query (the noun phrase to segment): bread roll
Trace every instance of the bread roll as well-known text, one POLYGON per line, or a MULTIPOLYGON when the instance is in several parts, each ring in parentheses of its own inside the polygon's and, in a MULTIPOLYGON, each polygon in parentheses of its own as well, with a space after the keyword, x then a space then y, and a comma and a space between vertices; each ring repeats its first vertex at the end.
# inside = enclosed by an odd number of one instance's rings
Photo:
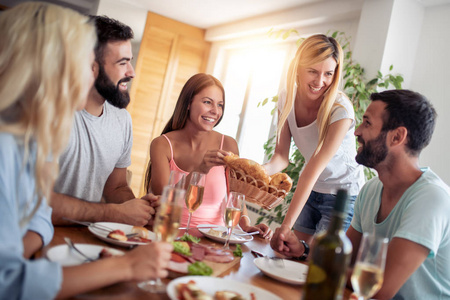
POLYGON ((113 230, 106 236, 109 238, 114 239, 120 241, 127 241, 128 239, 123 231, 119 230, 113 230))
POLYGON ((133 226, 132 230, 130 231, 133 233, 137 233, 139 238, 140 237, 143 238, 148 239, 149 233, 149 232, 145 227, 137 226, 133 226))
POLYGON ((289 192, 291 190, 293 182, 291 178, 285 173, 277 173, 271 176, 270 185, 276 186, 275 187, 279 190, 284 190, 287 192, 289 192))
MULTIPOLYGON (((240 158, 236 158, 236 155, 227 155, 224 159, 229 167, 235 170, 239 170, 252 177, 256 180, 261 180, 265 184, 269 184, 270 179, 265 169, 259 164, 249 159, 240 158)), ((257 186, 259 185, 255 184, 257 186)))

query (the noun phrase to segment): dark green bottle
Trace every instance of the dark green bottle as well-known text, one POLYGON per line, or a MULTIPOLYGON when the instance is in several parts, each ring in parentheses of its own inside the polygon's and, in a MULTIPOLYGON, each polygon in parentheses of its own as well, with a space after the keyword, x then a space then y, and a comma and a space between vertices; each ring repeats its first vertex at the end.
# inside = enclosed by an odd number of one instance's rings
POLYGON ((303 290, 303 300, 329 300, 342 299, 346 278, 346 272, 351 259, 352 245, 349 239, 347 238, 343 229, 343 224, 347 214, 346 209, 348 201, 348 195, 346 190, 338 190, 337 196, 331 221, 327 230, 317 234, 313 243, 310 256, 309 267, 306 283, 303 290))

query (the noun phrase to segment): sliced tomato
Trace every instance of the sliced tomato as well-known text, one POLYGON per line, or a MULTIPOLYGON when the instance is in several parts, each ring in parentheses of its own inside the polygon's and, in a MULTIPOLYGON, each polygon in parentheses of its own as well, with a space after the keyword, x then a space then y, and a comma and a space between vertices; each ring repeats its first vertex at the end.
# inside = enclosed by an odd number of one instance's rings
POLYGON ((179 262, 180 263, 188 261, 183 257, 176 253, 172 252, 171 255, 171 260, 175 262, 179 262))

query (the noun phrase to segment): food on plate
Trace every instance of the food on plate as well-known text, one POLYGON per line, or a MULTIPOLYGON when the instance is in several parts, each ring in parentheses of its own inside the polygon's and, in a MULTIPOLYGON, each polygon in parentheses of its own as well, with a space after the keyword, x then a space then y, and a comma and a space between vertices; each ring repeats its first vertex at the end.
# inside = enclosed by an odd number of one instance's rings
POLYGON ((217 300, 244 300, 246 299, 239 294, 239 293, 231 291, 217 291, 214 296, 214 299, 217 300))
MULTIPOLYGON (((190 280, 186 283, 181 283, 177 284, 176 288, 178 300, 248 300, 240 294, 236 292, 227 290, 219 291, 215 292, 214 296, 208 295, 206 292, 199 288, 194 280, 190 280)), ((250 300, 256 300, 254 293, 250 293, 250 300)))
POLYGON ((98 257, 100 259, 106 258, 114 256, 115 255, 110 252, 112 251, 110 251, 106 248, 102 248, 102 249, 99 254, 98 257))
POLYGON ((179 300, 214 300, 212 296, 210 296, 203 291, 197 286, 195 281, 191 280, 189 282, 185 283, 181 283, 176 286, 176 288, 179 300))
POLYGON ((128 241, 128 239, 124 232, 120 230, 113 230, 106 236, 109 238, 114 239, 120 241, 128 241))
POLYGON ((212 229, 211 228, 208 232, 208 234, 212 235, 213 236, 220 237, 224 237, 222 236, 223 232, 223 231, 212 229))
POLYGON ((193 263, 188 266, 188 274, 191 275, 210 276, 213 272, 212 268, 205 263, 203 262, 198 261, 193 263))
POLYGON ((120 241, 125 242, 131 242, 148 243, 152 241, 148 238, 149 236, 149 232, 146 228, 142 227, 134 226, 132 229, 132 233, 137 233, 138 235, 137 236, 127 237, 125 233, 121 230, 113 230, 106 236, 109 238, 120 241))
POLYGON ((168 265, 169 275, 170 278, 173 278, 181 276, 188 274, 188 268, 191 263, 191 261, 186 257, 174 252, 171 253, 171 258, 168 265))
POLYGON ((250 176, 254 178, 256 182, 255 184, 258 185, 258 181, 260 180, 262 184, 269 185, 270 178, 265 169, 261 165, 254 161, 249 159, 240 158, 233 154, 234 155, 229 155, 224 157, 226 164, 231 168, 235 170, 241 171, 250 176))
POLYGON ((242 257, 243 255, 242 251, 241 246, 240 244, 236 244, 236 247, 234 251, 233 250, 233 255, 236 257, 242 257))
POLYGON ((187 256, 191 256, 192 255, 190 246, 189 246, 188 242, 173 241, 172 244, 174 248, 174 252, 182 254, 187 256))
POLYGON ((283 190, 287 192, 288 192, 291 190, 293 182, 291 178, 285 173, 277 173, 271 176, 270 184, 279 190, 283 190))
POLYGON ((132 230, 131 228, 131 233, 135 233, 139 234, 137 236, 141 238, 148 239, 149 239, 149 231, 145 227, 137 226, 133 226, 132 230))
POLYGON ((199 243, 201 239, 197 237, 193 236, 189 234, 183 234, 185 235, 181 236, 180 240, 183 241, 197 243, 199 243))

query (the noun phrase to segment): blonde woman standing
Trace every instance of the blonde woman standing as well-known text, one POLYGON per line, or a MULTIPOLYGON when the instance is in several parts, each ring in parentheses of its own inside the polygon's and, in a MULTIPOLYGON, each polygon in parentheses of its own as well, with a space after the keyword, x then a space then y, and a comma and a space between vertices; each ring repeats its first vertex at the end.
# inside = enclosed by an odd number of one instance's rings
POLYGON ((338 90, 343 64, 343 50, 334 38, 319 34, 308 37, 303 41, 289 67, 287 78, 287 89, 280 93, 278 105, 279 114, 276 149, 272 159, 264 165, 269 174, 273 174, 283 169, 288 165, 291 136, 306 162, 298 181, 296 190, 281 227, 277 229, 271 242, 272 248, 287 255, 290 254, 288 248, 284 246, 284 239, 292 227, 298 238, 303 242, 304 252, 303 259, 307 257, 308 247, 315 233, 327 228, 334 204, 336 191, 341 188, 347 189, 352 196, 352 200, 349 206, 345 229, 349 227, 353 212, 353 203, 364 181, 362 167, 355 162, 356 146, 354 135, 355 119, 352 104, 346 96, 338 90))
POLYGON ((0 13, 0 225, 0 299, 45 299, 64 298, 121 281, 132 280, 144 280, 167 275, 165 268, 170 258, 171 245, 158 243, 136 249, 121 257, 114 257, 78 266, 62 268, 58 263, 42 259, 29 260, 33 254, 52 239, 53 231, 51 220, 51 210, 47 203, 57 171, 58 156, 66 145, 72 124, 74 112, 84 107, 89 89, 93 83, 94 48, 96 41, 95 29, 87 18, 71 10, 54 5, 30 1, 0 13))

